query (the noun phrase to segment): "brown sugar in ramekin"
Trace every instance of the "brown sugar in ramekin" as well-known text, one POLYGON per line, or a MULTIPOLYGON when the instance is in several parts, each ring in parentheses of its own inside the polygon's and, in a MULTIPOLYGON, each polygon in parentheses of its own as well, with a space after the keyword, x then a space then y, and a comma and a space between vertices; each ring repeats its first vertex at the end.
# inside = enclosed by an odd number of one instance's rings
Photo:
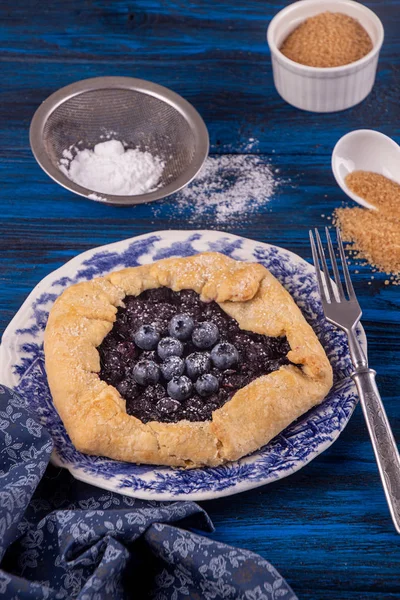
POLYGON ((307 66, 328 68, 342 66, 359 60, 371 51, 373 46, 370 36, 357 20, 347 15, 339 13, 324 12, 307 19, 288 35, 280 48, 283 55, 296 62, 307 66))

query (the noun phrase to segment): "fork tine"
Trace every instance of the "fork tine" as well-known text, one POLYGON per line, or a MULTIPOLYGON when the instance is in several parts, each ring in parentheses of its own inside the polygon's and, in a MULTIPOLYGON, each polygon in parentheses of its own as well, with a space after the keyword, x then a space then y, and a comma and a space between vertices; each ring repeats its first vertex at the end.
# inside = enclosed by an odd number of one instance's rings
POLYGON ((334 273, 334 278, 338 289, 339 297, 339 301, 345 300, 344 292, 338 269, 337 261, 335 255, 330 234, 328 227, 325 227, 325 231, 327 240, 329 253, 332 266, 334 273))
POLYGON ((309 233, 312 252, 313 260, 315 268, 317 279, 318 286, 321 298, 326 301, 326 296, 324 287, 322 282, 320 266, 316 247, 312 230, 310 230, 309 233))
POLYGON ((342 266, 346 284, 347 292, 350 299, 356 299, 356 297, 353 286, 351 280, 345 255, 340 229, 337 227, 336 231, 337 235, 337 241, 341 258, 342 266))
POLYGON ((315 228, 315 233, 317 242, 317 246, 322 265, 325 282, 328 292, 329 299, 328 301, 332 303, 336 301, 333 291, 332 285, 328 268, 323 247, 321 239, 317 228, 315 228))

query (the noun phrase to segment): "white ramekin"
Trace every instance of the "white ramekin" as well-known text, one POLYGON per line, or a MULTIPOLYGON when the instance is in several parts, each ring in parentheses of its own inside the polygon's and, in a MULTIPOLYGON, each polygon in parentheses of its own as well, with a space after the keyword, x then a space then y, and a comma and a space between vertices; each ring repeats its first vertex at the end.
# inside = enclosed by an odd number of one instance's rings
POLYGON ((277 91, 286 102, 300 109, 316 112, 330 112, 344 110, 361 102, 370 92, 374 84, 379 54, 383 42, 384 32, 381 21, 371 10, 359 3, 349 0, 300 0, 281 10, 272 20, 267 31, 267 39, 271 53, 274 81, 277 91), (359 60, 344 66, 325 68, 310 67, 294 62, 283 55, 279 49, 286 37, 305 19, 325 11, 343 13, 358 20, 370 36, 373 44, 372 50, 365 56, 359 60))

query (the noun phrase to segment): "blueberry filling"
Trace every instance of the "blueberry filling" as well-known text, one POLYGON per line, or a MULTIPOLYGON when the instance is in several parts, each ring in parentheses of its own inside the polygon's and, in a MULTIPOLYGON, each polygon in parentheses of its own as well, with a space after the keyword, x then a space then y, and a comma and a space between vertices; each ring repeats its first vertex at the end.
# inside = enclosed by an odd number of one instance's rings
POLYGON ((137 297, 128 296, 124 299, 125 307, 119 308, 114 326, 98 348, 101 361, 100 378, 116 388, 125 399, 127 413, 143 421, 176 422, 185 419, 192 421, 203 421, 211 419, 212 412, 226 403, 236 391, 255 379, 278 369, 289 362, 286 356, 290 348, 286 337, 269 337, 241 330, 235 320, 227 315, 215 302, 206 303, 201 301, 199 295, 190 289, 175 293, 167 287, 145 291, 137 297))

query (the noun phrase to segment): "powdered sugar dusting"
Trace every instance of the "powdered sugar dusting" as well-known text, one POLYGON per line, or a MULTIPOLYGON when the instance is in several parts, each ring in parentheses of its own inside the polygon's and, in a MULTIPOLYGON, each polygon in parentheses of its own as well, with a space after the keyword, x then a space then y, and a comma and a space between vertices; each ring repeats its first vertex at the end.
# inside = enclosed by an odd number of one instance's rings
MULTIPOLYGON (((227 155, 209 156, 201 172, 191 184, 176 194, 172 202, 179 211, 185 214, 185 220, 189 223, 209 221, 213 223, 232 222, 245 219, 256 213, 266 205, 273 195, 278 185, 278 181, 274 174, 274 170, 265 158, 255 155, 227 155)), ((154 215, 157 216, 160 209, 154 208, 154 215)), ((176 219, 176 210, 171 218, 176 219)))
POLYGON ((256 138, 250 137, 247 142, 244 143, 243 151, 244 153, 248 153, 257 152, 258 146, 259 146, 259 142, 256 138))
POLYGON ((108 200, 107 198, 95 193, 92 193, 88 195, 88 197, 89 199, 100 202, 107 202, 108 200))

